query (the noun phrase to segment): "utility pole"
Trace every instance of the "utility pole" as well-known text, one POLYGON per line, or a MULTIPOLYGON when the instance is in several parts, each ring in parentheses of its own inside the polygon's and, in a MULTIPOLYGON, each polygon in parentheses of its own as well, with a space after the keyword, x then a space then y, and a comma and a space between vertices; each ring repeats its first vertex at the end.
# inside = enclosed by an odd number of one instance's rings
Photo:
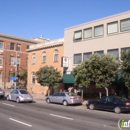
POLYGON ((6 63, 7 51, 7 45, 6 44, 8 43, 4 43, 5 47, 4 45, 5 49, 4 47, 4 90, 6 87, 6 63))
POLYGON ((15 60, 16 64, 15 71, 15 90, 17 87, 16 88, 17 84, 17 49, 16 51, 16 56, 15 60))

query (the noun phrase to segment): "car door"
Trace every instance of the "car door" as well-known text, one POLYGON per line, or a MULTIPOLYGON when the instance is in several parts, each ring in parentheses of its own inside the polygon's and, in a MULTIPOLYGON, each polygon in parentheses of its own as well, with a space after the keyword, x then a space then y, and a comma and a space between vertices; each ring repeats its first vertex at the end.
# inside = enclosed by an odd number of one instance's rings
POLYGON ((12 90, 9 95, 9 99, 11 100, 15 100, 14 99, 15 90, 12 90))
POLYGON ((58 99, 60 94, 58 92, 54 94, 53 94, 51 98, 51 102, 58 103, 59 103, 59 100, 58 99))
POLYGON ((15 90, 14 93, 14 98, 15 102, 18 96, 19 98, 19 94, 18 90, 15 90))
POLYGON ((98 101, 96 104, 96 108, 101 109, 105 110, 103 109, 105 109, 106 101, 107 97, 105 96, 103 97, 99 100, 98 101))
POLYGON ((66 96, 65 93, 60 93, 58 100, 60 104, 61 103, 62 103, 66 96))
POLYGON ((114 97, 110 96, 111 97, 107 97, 107 101, 105 107, 106 110, 113 110, 113 109, 115 105, 115 101, 114 97))

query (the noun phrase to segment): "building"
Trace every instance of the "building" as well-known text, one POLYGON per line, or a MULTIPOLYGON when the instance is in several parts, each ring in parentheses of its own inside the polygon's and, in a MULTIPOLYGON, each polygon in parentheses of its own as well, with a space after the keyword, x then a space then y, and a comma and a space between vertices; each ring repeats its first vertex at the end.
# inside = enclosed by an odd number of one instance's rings
MULTIPOLYGON (((35 77, 35 73, 42 67, 46 66, 46 65, 50 66, 54 66, 56 68, 60 71, 61 71, 61 75, 63 72, 63 68, 61 66, 61 56, 62 58, 64 51, 63 53, 64 48, 63 47, 64 43, 64 39, 62 37, 61 39, 51 40, 53 41, 48 41, 33 45, 32 44, 28 50, 27 49, 28 55, 28 82, 27 87, 28 91, 35 93, 38 93, 46 95, 48 88, 49 87, 42 86, 38 83, 35 77)), ((54 91, 56 91, 55 89, 54 91)))
POLYGON ((114 55, 116 59, 120 60, 121 51, 125 48, 127 49, 125 50, 130 50, 130 11, 129 11, 127 12, 126 12, 114 15, 96 20, 85 23, 71 27, 65 29, 64 34, 64 38, 65 42, 64 47, 64 56, 68 57, 69 61, 69 66, 67 70, 68 71, 73 71, 71 70, 83 61, 89 58, 92 54, 97 53, 102 54, 104 53, 105 54, 109 53, 114 55))
POLYGON ((24 38, 13 36, 5 34, 0 34, 0 87, 2 88, 6 88, 8 86, 12 85, 16 76, 16 73, 20 73, 23 69, 27 69, 28 59, 28 55, 26 51, 26 49, 28 49, 31 44, 36 44, 38 41, 26 39, 24 38), (18 65, 16 67, 16 60, 18 65), (17 61, 16 59, 17 56, 17 61))

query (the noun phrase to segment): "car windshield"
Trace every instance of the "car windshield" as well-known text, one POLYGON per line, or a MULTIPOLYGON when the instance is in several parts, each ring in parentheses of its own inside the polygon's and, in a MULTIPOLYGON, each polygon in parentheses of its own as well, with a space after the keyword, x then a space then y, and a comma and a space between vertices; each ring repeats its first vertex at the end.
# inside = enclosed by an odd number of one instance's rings
POLYGON ((67 94, 70 96, 78 96, 78 95, 74 93, 68 92, 67 94))
POLYGON ((28 94, 28 92, 24 90, 19 90, 21 94, 28 94))
POLYGON ((129 100, 123 97, 117 97, 119 100, 123 101, 127 101, 129 100))

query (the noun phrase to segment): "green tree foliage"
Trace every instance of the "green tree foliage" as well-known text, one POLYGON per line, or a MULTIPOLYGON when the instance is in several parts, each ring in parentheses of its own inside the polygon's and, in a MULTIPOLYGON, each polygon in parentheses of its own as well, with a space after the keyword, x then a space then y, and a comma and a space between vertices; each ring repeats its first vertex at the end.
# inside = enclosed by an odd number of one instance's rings
POLYGON ((39 71, 36 72, 37 80, 37 82, 41 84, 43 86, 49 86, 49 88, 52 87, 56 87, 60 81, 61 80, 61 76, 60 71, 59 71, 52 66, 48 67, 50 66, 47 66, 40 68, 39 71))
POLYGON ((123 71, 122 75, 125 81, 125 83, 126 87, 130 88, 130 50, 128 51, 125 50, 121 52, 121 57, 122 63, 121 64, 121 68, 123 71))
POLYGON ((21 73, 17 74, 18 79, 25 82, 26 84, 27 82, 27 70, 23 70, 21 73))
POLYGON ((113 80, 114 82, 117 74, 117 70, 119 66, 119 62, 111 55, 107 54, 108 55, 102 54, 104 55, 95 54, 91 56, 90 59, 87 60, 83 62, 79 65, 73 69, 73 73, 75 77, 75 84, 79 86, 84 86, 89 87, 90 85, 94 85, 98 88, 107 87, 112 84, 113 80))

